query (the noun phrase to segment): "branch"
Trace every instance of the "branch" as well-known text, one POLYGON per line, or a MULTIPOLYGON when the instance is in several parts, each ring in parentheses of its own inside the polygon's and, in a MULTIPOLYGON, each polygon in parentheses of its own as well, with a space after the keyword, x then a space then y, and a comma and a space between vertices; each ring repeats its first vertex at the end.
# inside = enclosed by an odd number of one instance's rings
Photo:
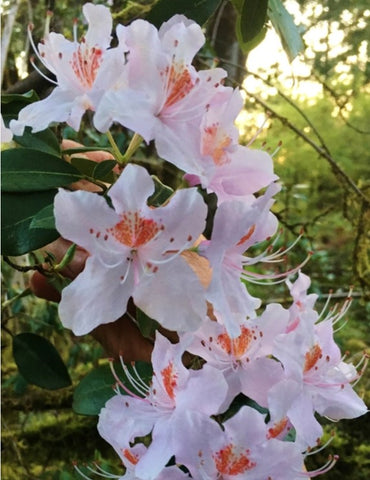
POLYGON ((339 110, 339 114, 344 123, 350 128, 360 134, 370 135, 370 130, 363 130, 358 127, 354 125, 345 118, 343 111, 345 107, 349 100, 349 96, 346 96, 346 101, 344 102, 340 101, 340 95, 336 92, 323 80, 319 78, 318 74, 314 73, 313 72, 313 76, 323 85, 324 90, 326 90, 333 99, 335 103, 339 110))
POLYGON ((357 186, 353 181, 342 169, 333 158, 326 150, 325 148, 318 145, 303 132, 289 121, 286 117, 284 117, 271 108, 270 106, 256 95, 251 93, 244 89, 246 93, 265 109, 273 117, 277 118, 281 123, 289 128, 313 148, 319 155, 327 160, 331 167, 334 174, 343 180, 346 185, 359 197, 364 201, 366 205, 370 206, 370 201, 362 191, 357 186))

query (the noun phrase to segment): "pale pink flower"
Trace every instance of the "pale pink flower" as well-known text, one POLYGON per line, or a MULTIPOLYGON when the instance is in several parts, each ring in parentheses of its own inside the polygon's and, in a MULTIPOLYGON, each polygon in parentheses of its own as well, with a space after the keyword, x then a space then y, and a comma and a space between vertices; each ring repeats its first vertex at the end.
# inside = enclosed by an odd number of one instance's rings
POLYGON ((219 435, 209 439, 209 445, 205 445, 199 450, 198 461, 197 465, 189 468, 194 479, 199 480, 265 480, 269 478, 276 480, 296 480, 302 477, 304 457, 297 445, 291 442, 284 442, 274 439, 267 439, 267 427, 264 420, 264 416, 250 407, 244 406, 230 419, 223 423, 224 430, 223 435, 219 435))
POLYGON ((104 197, 85 191, 70 192, 60 189, 55 198, 55 209, 56 227, 62 236, 86 249, 89 253, 84 270, 63 291, 59 311, 62 323, 79 335, 87 333, 100 324, 112 322, 125 313, 128 300, 132 295, 135 304, 147 314, 169 329, 184 331, 196 329, 206 313, 206 304, 203 289, 196 275, 181 256, 181 252, 190 247, 204 229, 207 208, 200 194, 194 189, 177 190, 167 205, 154 209, 149 207, 145 201, 154 191, 154 183, 147 171, 142 167, 130 164, 126 167, 118 180, 108 192, 114 208, 110 208, 104 197))
POLYGON ((314 306, 318 297, 318 294, 307 294, 307 291, 310 286, 311 282, 310 278, 299 270, 298 278, 292 283, 288 278, 286 281, 293 299, 293 303, 289 308, 291 319, 288 328, 289 331, 295 329, 300 322, 311 324, 316 323, 319 318, 318 313, 314 310, 314 306))
POLYGON ((94 117, 94 125, 101 131, 106 131, 114 120, 141 135, 147 143, 154 139, 159 156, 171 162, 184 171, 192 171, 195 167, 197 159, 193 159, 191 148, 192 140, 189 136, 192 130, 191 125, 200 125, 207 106, 216 93, 225 89, 220 83, 227 73, 221 69, 212 69, 197 71, 191 64, 194 56, 204 43, 205 39, 200 26, 181 15, 175 15, 158 30, 154 26, 143 20, 137 20, 126 26, 117 26, 117 35, 120 43, 128 51, 126 68, 128 73, 128 82, 123 82, 107 92, 94 117), (132 98, 139 98, 141 103, 135 103, 132 98))
MULTIPOLYGON (((123 475, 115 475, 106 471, 97 464, 95 464, 95 468, 87 466, 86 467, 94 476, 93 478, 101 477, 110 479, 123 480, 142 480, 142 477, 137 476, 136 471, 136 466, 141 458, 145 455, 147 448, 144 444, 138 443, 131 447, 121 449, 117 452, 121 459, 122 463, 126 470, 123 475)), ((153 480, 182 480, 189 479, 189 476, 175 466, 171 466, 163 469, 153 480)), ((75 469, 85 480, 91 480, 93 479, 85 475, 76 464, 75 469)))
POLYGON ((285 331, 289 317, 288 311, 278 304, 269 304, 261 316, 252 320, 247 320, 240 324, 240 335, 234 338, 229 335, 225 327, 216 321, 204 321, 196 332, 190 334, 191 342, 187 348, 190 352, 199 356, 206 360, 208 364, 223 372, 229 387, 228 394, 223 405, 224 411, 228 408, 232 400, 241 392, 254 400, 262 406, 267 406, 267 395, 272 386, 283 378, 283 370, 280 363, 270 358, 273 351, 275 337, 285 331))
POLYGON ((98 430, 101 436, 114 447, 117 452, 127 449, 135 438, 151 434, 152 441, 147 450, 137 463, 135 469, 137 477, 144 480, 154 480, 174 454, 180 463, 187 456, 185 452, 189 447, 192 451, 193 434, 202 438, 215 430, 220 431, 219 425, 209 417, 218 413, 225 397, 227 386, 221 372, 207 364, 201 370, 187 370, 181 361, 186 346, 179 344, 173 345, 157 331, 155 344, 152 356, 153 376, 151 386, 146 386, 141 379, 132 377, 123 364, 125 372, 133 386, 142 392, 142 397, 133 393, 116 377, 119 386, 125 390, 126 395, 119 392, 106 403, 99 416, 98 430))
POLYGON ((273 355, 282 362, 286 377, 281 384, 274 385, 269 393, 270 397, 269 402, 270 407, 276 420, 282 420, 285 416, 295 428, 297 433, 297 441, 306 447, 315 445, 322 434, 322 427, 314 416, 315 412, 335 420, 346 418, 355 418, 364 414, 367 410, 363 400, 356 394, 351 385, 359 376, 354 365, 346 363, 342 360, 340 350, 333 338, 333 331, 331 319, 320 322, 314 326, 301 323, 291 332, 277 336, 273 355))
POLYGON ((30 126, 33 132, 44 130, 53 122, 65 122, 76 130, 79 129, 81 118, 86 110, 95 110, 102 96, 117 80, 123 74, 124 60, 124 54, 122 49, 118 48, 109 49, 111 41, 112 19, 109 9, 102 5, 88 3, 83 6, 83 12, 88 24, 88 31, 79 43, 77 39, 77 25, 75 25, 73 41, 68 40, 62 35, 54 32, 47 34, 44 40, 38 45, 38 49, 34 46, 38 58, 48 70, 56 76, 56 87, 48 97, 27 106, 20 111, 18 119, 10 121, 10 127, 15 135, 22 135, 25 127, 30 126))
POLYGON ((270 212, 270 208, 273 203, 272 196, 279 191, 280 187, 276 184, 271 184, 265 193, 250 205, 236 200, 222 203, 218 208, 215 216, 211 240, 200 245, 199 253, 209 259, 213 271, 212 280, 207 292, 207 300, 212 303, 216 316, 220 322, 224 324, 229 334, 234 337, 240 335, 240 325, 246 317, 254 318, 256 309, 261 305, 260 300, 250 295, 245 285, 241 280, 252 278, 243 267, 256 263, 264 257, 250 258, 244 255, 250 246, 269 237, 275 233, 277 226, 276 217, 270 212))
POLYGON ((207 109, 199 126, 195 121, 189 127, 193 130, 187 134, 188 143, 192 150, 192 158, 198 161, 187 167, 185 178, 191 186, 199 184, 209 192, 217 193, 219 203, 227 200, 236 199, 251 203, 255 200, 254 193, 267 186, 278 178, 273 171, 273 160, 266 152, 251 149, 238 144, 238 131, 234 124, 236 118, 243 106, 243 100, 239 91, 226 88, 214 96, 207 109))

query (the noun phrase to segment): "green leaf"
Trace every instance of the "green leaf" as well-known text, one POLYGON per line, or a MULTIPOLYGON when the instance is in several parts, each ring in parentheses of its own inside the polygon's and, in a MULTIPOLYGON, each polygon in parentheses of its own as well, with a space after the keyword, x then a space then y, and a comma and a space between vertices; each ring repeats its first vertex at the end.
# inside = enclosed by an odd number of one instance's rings
POLYGON ((56 187, 60 187, 68 185, 83 178, 79 171, 67 162, 52 155, 37 150, 17 148, 4 151, 2 157, 2 190, 6 192, 26 192, 46 190, 56 187))
POLYGON ((46 229, 55 229, 55 225, 54 208, 53 203, 45 207, 36 214, 33 218, 30 224, 31 229, 37 228, 46 229))
POLYGON ((267 15, 268 0, 244 0, 241 11, 240 18, 240 31, 243 43, 249 42, 255 39, 260 33, 264 26, 266 21, 267 15))
POLYGON ((95 164, 95 167, 92 173, 93 178, 103 181, 113 183, 114 179, 114 176, 112 172, 113 168, 118 164, 115 160, 106 160, 95 164))
POLYGON ((159 0, 150 11, 145 20, 147 20, 158 28, 160 27, 162 23, 170 19, 174 14, 183 14, 187 17, 202 25, 207 21, 216 10, 222 0, 159 0))
POLYGON ((13 353, 14 359, 22 376, 25 378, 28 383, 33 384, 46 389, 53 390, 63 388, 72 384, 67 369, 55 347, 46 339, 38 335, 31 333, 22 333, 13 337, 13 353))
POLYGON ((59 237, 58 232, 53 229, 29 228, 34 217, 43 209, 47 206, 53 203, 55 194, 58 192, 54 189, 41 192, 27 193, 2 193, 1 209, 2 243, 2 255, 15 256, 30 252, 44 246, 59 237))
MULTIPOLYGON (((46 152, 59 157, 61 156, 61 151, 58 139, 54 134, 50 128, 43 131, 35 133, 32 133, 30 127, 26 127, 23 136, 14 136, 13 140, 21 146, 46 152)), ((18 94, 8 94, 2 95, 1 101, 2 107, 2 116, 7 127, 11 119, 17 118, 20 110, 26 106, 40 99, 34 91, 30 91, 22 95, 18 94)))
POLYGON ((222 422, 224 422, 228 419, 234 416, 240 409, 242 407, 246 405, 256 410, 262 414, 265 415, 269 413, 268 409, 262 407, 256 402, 242 393, 240 393, 235 397, 230 405, 226 411, 222 415, 222 422))
POLYGON ((27 105, 39 100, 37 93, 32 90, 22 94, 2 94, 1 98, 2 110, 2 116, 11 116, 12 118, 16 117, 21 109, 27 105))
MULTIPOLYGON (((72 407, 76 413, 86 415, 98 415, 105 404, 114 394, 113 386, 117 383, 111 371, 110 365, 102 365, 92 371, 85 377, 81 381, 75 390, 72 407)), ((152 377, 152 369, 151 364, 144 362, 135 362, 135 369, 142 380, 148 385, 152 377)), ((119 362, 114 364, 114 368, 120 379, 130 391, 136 395, 142 396, 127 379, 119 362)), ((128 368, 131 374, 137 377, 132 365, 129 365, 128 368)), ((127 393, 122 390, 123 395, 127 393)))
POLYGON ((155 332, 158 328, 159 324, 154 320, 148 316, 142 311, 138 308, 136 308, 136 318, 141 334, 146 338, 153 339, 155 332))
POLYGON ((282 0, 269 0, 268 11, 268 16, 272 24, 280 38, 284 49, 287 54, 290 61, 292 61, 298 54, 304 50, 304 46, 299 29, 295 23, 293 18, 285 8, 281 1, 282 0))
POLYGON ((172 188, 162 183, 158 177, 152 174, 152 178, 155 184, 155 190, 153 194, 148 198, 148 205, 157 207, 163 205, 171 196, 175 192, 172 188))
POLYGON ((13 140, 18 144, 24 147, 36 150, 42 151, 49 154, 54 156, 61 157, 61 151, 59 143, 57 138, 54 134, 51 129, 47 129, 36 133, 32 133, 30 127, 26 127, 23 136, 14 136, 13 140))
POLYGON ((115 394, 113 388, 115 381, 109 365, 103 365, 93 370, 82 379, 76 388, 74 392, 72 408, 76 413, 84 415, 98 415, 100 411, 108 400, 115 394))
POLYGON ((241 17, 239 16, 237 17, 236 26, 236 34, 239 45, 241 49, 244 53, 248 53, 263 41, 266 35, 267 31, 267 27, 264 26, 256 36, 250 41, 244 42, 241 31, 241 17))
POLYGON ((72 166, 76 168, 81 174, 86 176, 93 177, 93 173, 95 168, 97 164, 93 161, 83 157, 72 157, 70 161, 72 166))
POLYGON ((80 147, 64 149, 62 151, 63 154, 67 155, 71 155, 77 153, 93 152, 98 151, 105 151, 109 153, 113 150, 109 147, 91 146, 93 147, 80 147))

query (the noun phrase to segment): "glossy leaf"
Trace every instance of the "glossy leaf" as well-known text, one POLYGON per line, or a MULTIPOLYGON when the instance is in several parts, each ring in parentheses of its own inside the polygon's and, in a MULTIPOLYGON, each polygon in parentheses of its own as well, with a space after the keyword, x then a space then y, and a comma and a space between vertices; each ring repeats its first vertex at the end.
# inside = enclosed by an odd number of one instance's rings
POLYGON ((241 36, 243 43, 250 42, 257 37, 264 26, 266 21, 267 15, 268 0, 244 0, 241 11, 240 18, 240 30, 241 36))
POLYGON ((157 322, 148 316, 142 311, 138 308, 136 308, 136 318, 138 326, 142 335, 146 338, 153 339, 155 335, 155 331, 157 330, 159 326, 158 322, 157 322))
MULTIPOLYGON (((114 395, 113 387, 116 382, 109 365, 103 365, 92 371, 85 377, 81 381, 75 390, 72 407, 75 412, 84 415, 98 415, 100 411, 108 400, 114 395)), ((136 362, 135 367, 143 381, 148 385, 152 375, 152 370, 150 364, 143 362, 136 362)), ((126 385, 129 390, 136 394, 139 394, 127 380, 120 364, 116 362, 115 369, 119 376, 121 381, 126 385)), ((133 373, 132 366, 128 366, 129 370, 133 373)))
POLYGON ((66 161, 44 152, 30 149, 17 148, 4 151, 2 157, 2 191, 7 192, 26 192, 48 190, 52 188, 66 186, 82 178, 80 172, 66 161))
POLYGON ((13 353, 14 359, 22 376, 25 378, 28 383, 36 385, 42 388, 53 390, 63 388, 69 386, 71 382, 67 369, 55 347, 46 339, 38 335, 31 333, 22 333, 13 337, 13 353))
POLYGON ((176 14, 183 14, 187 17, 202 25, 207 21, 216 10, 222 0, 159 0, 150 11, 146 18, 149 22, 153 24, 158 28, 160 27, 162 23, 166 21, 176 14))
POLYGON ((115 383, 115 380, 110 369, 109 365, 103 365, 93 370, 82 379, 76 388, 74 392, 72 408, 76 413, 84 415, 98 415, 100 411, 108 400, 114 395, 113 387, 115 383))
POLYGON ((14 136, 13 140, 18 144, 23 147, 41 151, 61 158, 61 151, 59 143, 57 138, 54 134, 51 129, 47 129, 36 133, 32 133, 30 128, 27 126, 22 136, 14 136))
POLYGON ((1 99, 2 109, 2 113, 3 117, 9 117, 14 118, 18 115, 19 111, 27 105, 36 101, 40 99, 39 98, 36 92, 31 90, 23 94, 2 94, 1 99))
POLYGON ((152 178, 155 184, 155 190, 153 194, 148 198, 148 205, 157 207, 163 205, 170 197, 174 192, 174 190, 170 187, 162 183, 158 177, 152 174, 152 178))
POLYGON ((39 192, 27 193, 2 193, 1 207, 2 245, 2 254, 5 255, 15 256, 24 254, 44 246, 59 237, 58 233, 55 229, 35 228, 31 228, 30 225, 34 217, 47 206, 53 204, 54 197, 57 192, 56 189, 39 192))
POLYGON ((282 42, 284 49, 287 54, 290 61, 292 61, 298 54, 304 50, 304 46, 299 29, 295 23, 293 18, 286 9, 280 0, 269 0, 268 13, 269 18, 280 38, 282 42))
POLYGON ((109 182, 109 180, 113 181, 114 179, 112 173, 113 168, 118 164, 115 160, 105 160, 103 161, 95 164, 94 171, 93 169, 92 175, 95 179, 104 181, 109 182))
POLYGON ((55 225, 54 208, 53 204, 49 204, 37 213, 33 218, 30 224, 31 229, 39 228, 44 229, 55 229, 55 225))

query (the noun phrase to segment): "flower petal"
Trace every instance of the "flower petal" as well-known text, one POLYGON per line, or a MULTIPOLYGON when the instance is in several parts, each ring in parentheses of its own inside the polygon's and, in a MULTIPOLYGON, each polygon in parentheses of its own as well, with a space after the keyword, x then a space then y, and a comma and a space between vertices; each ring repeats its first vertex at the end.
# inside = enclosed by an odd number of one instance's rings
POLYGON ((173 259, 164 265, 160 265, 157 272, 140 279, 140 283, 135 288, 133 295, 135 304, 150 317, 156 320, 166 328, 180 332, 195 330, 199 325, 201 320, 205 318, 207 309, 203 289, 195 273, 181 257, 173 258, 173 259))
POLYGON ((98 260, 93 257, 89 257, 86 262, 85 268, 70 285, 63 289, 62 294, 62 298, 59 307, 59 312, 60 318, 64 326, 71 329, 75 335, 83 335, 88 333, 99 325, 109 323, 116 320, 126 312, 127 303, 132 292, 134 280, 133 275, 130 271, 127 276, 127 267, 121 264, 113 268, 107 268, 98 260), (122 283, 123 277, 126 280, 122 283))

